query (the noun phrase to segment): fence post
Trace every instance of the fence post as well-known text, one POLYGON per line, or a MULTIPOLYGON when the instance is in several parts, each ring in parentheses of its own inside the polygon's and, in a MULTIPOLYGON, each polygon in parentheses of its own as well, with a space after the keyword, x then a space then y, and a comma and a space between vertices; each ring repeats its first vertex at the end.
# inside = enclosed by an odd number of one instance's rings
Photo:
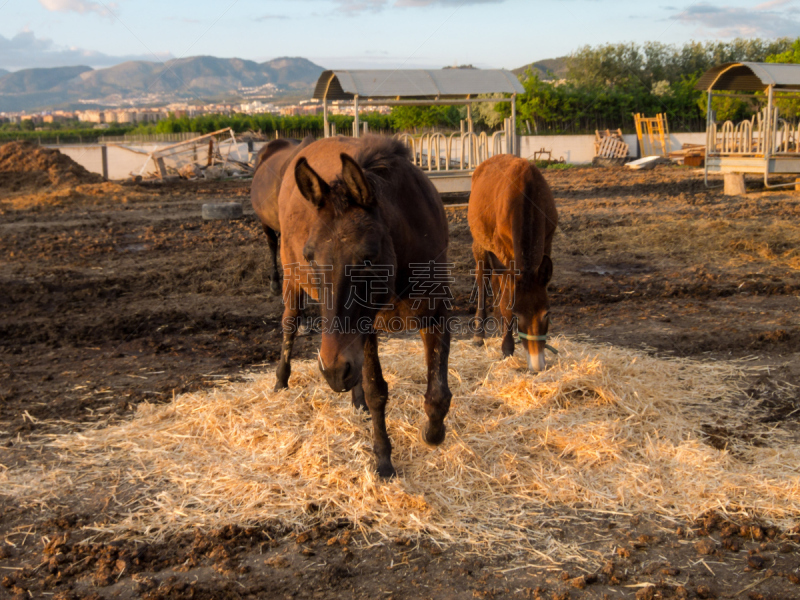
POLYGON ((106 180, 108 180, 108 164, 107 149, 107 145, 103 144, 101 147, 102 177, 106 180))

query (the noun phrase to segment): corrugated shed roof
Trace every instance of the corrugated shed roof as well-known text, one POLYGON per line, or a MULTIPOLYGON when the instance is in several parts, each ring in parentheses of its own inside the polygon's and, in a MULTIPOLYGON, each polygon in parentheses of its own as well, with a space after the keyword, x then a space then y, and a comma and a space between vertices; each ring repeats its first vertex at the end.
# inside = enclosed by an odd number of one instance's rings
POLYGON ((796 90, 800 89, 800 64, 783 64, 742 62, 740 63, 728 63, 714 67, 702 75, 695 87, 699 90, 756 91, 765 91, 769 85, 774 85, 776 89, 786 89, 796 90))
POLYGON ((440 70, 329 70, 322 73, 315 87, 314 98, 321 99, 326 98, 330 100, 350 100, 357 94, 361 98, 455 98, 469 95, 499 93, 524 93, 524 89, 515 75, 506 70, 444 69, 440 70))

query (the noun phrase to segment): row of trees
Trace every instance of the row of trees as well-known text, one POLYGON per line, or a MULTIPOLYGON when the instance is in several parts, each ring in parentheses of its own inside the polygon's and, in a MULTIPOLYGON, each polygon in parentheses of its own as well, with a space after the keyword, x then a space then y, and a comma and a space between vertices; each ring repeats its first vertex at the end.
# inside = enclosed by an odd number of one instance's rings
MULTIPOLYGON (((323 119, 321 115, 289 116, 235 114, 230 116, 222 115, 206 115, 192 118, 171 116, 166 119, 150 125, 142 125, 133 130, 132 134, 173 133, 192 132, 207 133, 229 127, 235 132, 259 131, 268 135, 278 132, 298 132, 302 131, 319 132, 323 131, 323 119)), ((362 122, 367 122, 371 130, 385 130, 394 129, 391 116, 377 113, 369 113, 361 117, 362 122)), ((335 124, 337 131, 343 132, 352 130, 353 117, 341 115, 332 115, 329 120, 335 124)))
MULTIPOLYGON (((800 63, 800 39, 781 38, 776 40, 738 39, 728 42, 691 42, 681 46, 651 42, 643 44, 611 44, 595 47, 585 46, 566 58, 566 77, 562 80, 540 77, 539 72, 529 69, 520 77, 526 92, 517 98, 518 125, 523 133, 530 127, 532 133, 577 133, 609 128, 633 131, 633 113, 653 114, 666 112, 672 131, 702 130, 705 124, 707 104, 704 93, 694 88, 702 73, 716 65, 734 61, 800 63)), ((465 115, 465 109, 452 107, 431 108, 397 109, 392 114, 396 125, 452 127, 465 115), (402 113, 402 118, 395 118, 395 113, 402 113)), ((758 98, 742 97, 714 99, 713 107, 719 120, 739 120, 750 117, 761 105, 758 98)), ((494 128, 510 113, 510 103, 488 104, 475 105, 474 115, 480 127, 494 128)), ((783 117, 797 119, 800 115, 800 103, 796 100, 778 100, 783 117)))
MULTIPOLYGON (((523 81, 526 92, 518 102, 518 112, 521 119, 543 124, 557 130, 565 124, 583 123, 586 130, 609 127, 633 130, 632 112, 650 115, 666 112, 672 130, 698 130, 703 128, 707 109, 705 94, 694 87, 699 78, 707 69, 722 63, 740 61, 763 62, 800 62, 800 41, 783 38, 778 40, 738 39, 728 42, 692 42, 679 47, 654 42, 641 45, 619 44, 581 48, 567 59, 567 77, 559 82, 544 81, 529 69, 523 81)), ((713 105, 718 120, 739 120, 750 117, 760 106, 759 100, 751 98, 717 98, 713 105)), ((781 113, 786 117, 797 118, 799 113, 794 101, 780 101, 781 113)))

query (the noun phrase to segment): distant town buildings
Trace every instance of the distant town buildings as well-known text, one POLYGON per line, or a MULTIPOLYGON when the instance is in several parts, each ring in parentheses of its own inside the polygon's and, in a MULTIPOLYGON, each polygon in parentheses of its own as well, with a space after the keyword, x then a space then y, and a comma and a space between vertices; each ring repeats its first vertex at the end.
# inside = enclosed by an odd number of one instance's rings
MULTIPOLYGON (((59 110, 30 113, 26 112, 0 113, 0 123, 20 124, 25 121, 30 121, 38 128, 46 125, 76 121, 93 124, 97 127, 106 127, 111 124, 132 125, 156 123, 173 115, 178 118, 192 118, 204 115, 221 115, 230 116, 234 114, 261 115, 267 114, 285 116, 322 115, 323 111, 322 103, 318 100, 303 100, 297 104, 281 106, 255 99, 250 101, 237 104, 221 104, 191 105, 187 103, 174 103, 161 107, 121 107, 102 109, 93 109, 70 111, 59 110)), ((333 102, 328 107, 329 115, 353 115, 352 103, 333 102)), ((368 111, 389 114, 391 107, 370 107, 368 111)))

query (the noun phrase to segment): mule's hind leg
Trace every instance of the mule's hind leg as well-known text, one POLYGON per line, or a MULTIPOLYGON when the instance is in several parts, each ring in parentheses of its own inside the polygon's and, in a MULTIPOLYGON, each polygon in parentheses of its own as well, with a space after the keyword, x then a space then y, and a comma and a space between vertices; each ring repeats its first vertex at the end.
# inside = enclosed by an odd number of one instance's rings
POLYGON ((291 371, 290 361, 294 340, 296 336, 299 323, 300 305, 302 294, 299 290, 295 290, 289 289, 284 295, 284 310, 282 318, 283 336, 282 348, 276 375, 275 391, 288 388, 288 381, 291 371))
POLYGON ((488 258, 488 254, 479 246, 474 241, 473 246, 473 253, 476 265, 476 277, 475 282, 477 294, 477 309, 474 322, 474 331, 473 342, 477 345, 483 345, 485 341, 485 331, 484 327, 486 320, 487 306, 487 288, 490 284, 491 265, 487 262, 488 258))
POLYGON ((386 428, 385 409, 388 398, 388 386, 383 376, 378 354, 377 334, 373 333, 367 336, 364 348, 365 355, 364 360, 362 383, 367 406, 370 411, 373 429, 373 447, 376 459, 377 472, 381 477, 386 478, 394 477, 396 473, 391 461, 391 445, 386 428))
POLYGON ((444 317, 439 317, 433 327, 420 331, 425 350, 428 373, 428 382, 424 404, 424 409, 428 418, 428 423, 422 435, 423 441, 431 445, 439 445, 444 441, 446 432, 444 420, 449 411, 452 394, 449 389, 448 380, 448 365, 450 346, 450 333, 447 328, 444 317))
POLYGON ((281 288, 280 285, 280 277, 277 265, 278 249, 278 236, 277 232, 266 225, 262 225, 264 231, 268 239, 268 246, 270 254, 268 258, 268 268, 270 280, 270 292, 275 296, 280 295, 281 288))

